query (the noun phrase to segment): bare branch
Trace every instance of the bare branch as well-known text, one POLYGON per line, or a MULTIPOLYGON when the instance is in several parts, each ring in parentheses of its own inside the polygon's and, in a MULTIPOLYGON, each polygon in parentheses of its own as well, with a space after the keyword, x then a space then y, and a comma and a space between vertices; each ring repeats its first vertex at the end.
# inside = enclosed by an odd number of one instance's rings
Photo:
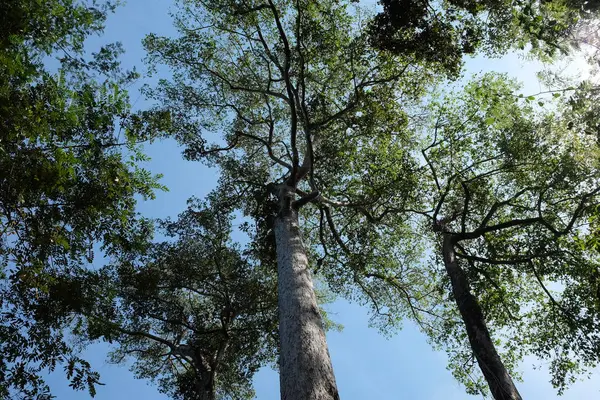
POLYGON ((479 228, 474 231, 457 234, 457 240, 474 239, 483 236, 484 234, 514 227, 522 227, 532 225, 538 223, 546 227, 551 231, 556 232, 556 230, 546 221, 540 217, 533 218, 515 219, 494 225, 479 228))
MULTIPOLYGON (((274 154, 272 147, 269 142, 257 136, 240 131, 236 131, 237 136, 243 136, 254 140, 259 142, 265 146, 267 150, 269 156, 273 161, 279 165, 289 169, 289 171, 293 169, 291 165, 282 160, 274 154)), ((272 137, 271 135, 270 133, 270 137, 272 137)))
POLYGON ((461 231, 463 234, 466 230, 466 217, 469 211, 469 204, 471 197, 471 193, 468 188, 467 184, 465 182, 461 182, 461 185, 465 194, 465 198, 463 204, 463 209, 461 217, 461 231))
MULTIPOLYGON (((444 318, 428 310, 423 309, 413 304, 413 298, 403 285, 400 284, 397 280, 392 277, 387 276, 377 273, 368 273, 363 276, 368 277, 374 277, 383 281, 389 284, 396 289, 401 292, 406 299, 407 303, 408 304, 415 319, 415 321, 421 325, 424 323, 421 318, 417 313, 420 312, 427 314, 439 319, 444 319, 444 318)), ((431 328, 433 327, 429 324, 426 324, 431 328)))
POLYGON ((338 232, 332 217, 330 209, 328 206, 323 206, 322 209, 325 213, 326 219, 331 232, 335 240, 341 248, 346 254, 352 254, 348 247, 346 245, 341 238, 338 232))
POLYGON ((320 215, 319 226, 319 237, 324 254, 317 262, 317 266, 320 267, 325 259, 329 256, 329 254, 326 242, 324 236, 324 220, 325 216, 323 208, 319 208, 320 215))
POLYGON ((461 245, 460 248, 463 252, 456 252, 456 255, 458 258, 462 258, 469 261, 478 262, 491 265, 515 265, 527 263, 534 259, 547 257, 558 254, 556 252, 552 252, 537 254, 526 256, 508 259, 493 259, 471 255, 465 252, 463 247, 461 245))
POLYGON ((127 335, 134 336, 143 337, 154 341, 162 344, 168 347, 173 351, 176 351, 177 347, 174 343, 161 337, 153 335, 147 332, 139 331, 134 331, 123 328, 119 326, 115 328, 120 332, 127 335))
POLYGON ((526 188, 516 193, 511 197, 505 200, 499 202, 495 202, 481 222, 479 228, 482 228, 486 226, 490 220, 494 215, 499 208, 510 204, 510 202, 515 200, 528 191, 536 189, 535 188, 526 188))
POLYGON ((201 155, 205 156, 211 154, 231 150, 237 146, 239 135, 235 136, 231 144, 227 146, 223 147, 217 147, 206 150, 201 150, 201 155))
POLYGON ((427 156, 427 150, 431 148, 436 145, 439 126, 439 122, 441 117, 441 111, 436 121, 434 132, 434 137, 431 145, 426 148, 421 150, 421 152, 425 160, 431 171, 438 190, 440 192, 441 188, 437 174, 435 169, 433 165, 427 156))
POLYGON ((558 303, 544 284, 535 266, 533 261, 529 261, 528 265, 529 264, 539 284, 550 300, 554 305, 556 307, 568 318, 579 323, 579 319, 562 306, 560 303, 558 303))
POLYGON ((292 206, 297 210, 301 208, 303 205, 307 204, 312 201, 316 200, 319 196, 319 192, 318 191, 314 191, 304 196, 298 200, 293 202, 292 206))
POLYGON ((297 170, 299 166, 299 156, 296 141, 298 121, 298 117, 294 97, 294 88, 292 84, 290 76, 291 58, 291 52, 289 42, 281 21, 280 19, 278 10, 272 0, 268 0, 284 49, 284 55, 283 76, 287 92, 288 104, 290 108, 290 144, 292 152, 292 168, 290 178, 288 183, 290 187, 295 187, 297 182, 297 170))
POLYGON ((273 91, 268 89, 254 88, 245 86, 241 86, 232 82, 221 74, 211 69, 204 64, 204 70, 206 71, 226 84, 231 90, 252 93, 267 95, 275 97, 285 101, 288 105, 294 101, 281 93, 273 91))

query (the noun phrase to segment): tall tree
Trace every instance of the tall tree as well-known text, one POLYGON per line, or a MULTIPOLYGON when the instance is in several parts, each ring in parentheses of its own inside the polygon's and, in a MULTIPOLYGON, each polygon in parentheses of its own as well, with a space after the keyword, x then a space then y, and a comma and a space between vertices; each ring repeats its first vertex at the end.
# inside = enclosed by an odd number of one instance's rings
POLYGON ((387 132, 399 131, 397 140, 406 142, 404 112, 393 107, 398 96, 407 104, 418 98, 432 78, 432 73, 411 58, 393 58, 370 48, 363 32, 367 19, 360 9, 350 11, 346 3, 334 1, 259 2, 194 1, 183 3, 176 21, 181 37, 177 39, 160 38, 152 35, 145 40, 152 61, 169 65, 173 70, 173 80, 164 82, 149 95, 160 100, 173 117, 175 135, 185 146, 185 155, 191 159, 203 159, 222 167, 224 182, 245 194, 240 204, 246 214, 255 216, 265 237, 271 235, 271 249, 277 249, 281 395, 287 399, 338 399, 338 395, 310 273, 310 264, 302 237, 299 213, 303 206, 320 198, 322 190, 335 190, 342 184, 340 168, 363 169, 362 161, 371 158, 391 140, 387 132), (358 144, 370 149, 353 162, 344 157, 358 144), (355 137, 349 126, 361 124, 366 137, 355 137))
MULTIPOLYGON (((597 90, 585 82, 580 87, 546 94, 551 100, 515 94, 517 87, 504 76, 488 75, 470 84, 462 94, 430 95, 430 111, 410 112, 409 125, 425 143, 411 164, 400 150, 406 144, 389 140, 369 161, 360 163, 362 169, 339 168, 344 182, 333 190, 324 189, 317 202, 323 216, 310 233, 312 242, 320 245, 321 270, 337 292, 370 304, 379 327, 389 330, 405 316, 414 319, 437 346, 449 351, 452 373, 467 386, 469 393, 488 392, 473 369, 478 364, 495 398, 520 398, 513 381, 516 364, 525 353, 551 360, 552 383, 561 391, 580 373, 597 364, 596 258, 594 225, 598 199, 597 142, 597 90), (552 292, 550 283, 561 282, 565 289, 552 292), (324 231, 323 223, 333 228, 324 231)), ((369 147, 360 146, 362 155, 369 155, 369 147)), ((362 134, 360 124, 354 127, 354 135, 362 134)))
POLYGON ((255 397, 250 382, 256 370, 275 359, 277 345, 276 278, 272 265, 257 264, 252 253, 231 242, 233 214, 230 207, 213 195, 209 204, 193 199, 176 221, 167 220, 160 223, 166 236, 164 241, 154 243, 138 252, 129 252, 103 269, 66 280, 56 279, 56 293, 63 293, 64 297, 55 296, 49 302, 57 303, 76 316, 76 333, 91 341, 102 339, 116 346, 110 357, 114 363, 133 358, 132 369, 138 377, 158 382, 160 390, 175 399, 199 400, 222 399, 250 399, 255 397))
MULTIPOLYGON (((423 199, 418 190, 420 177, 426 168, 415 155, 417 139, 413 129, 419 115, 414 106, 426 87, 444 72, 457 75, 461 57, 430 57, 438 50, 445 55, 445 41, 423 41, 423 50, 397 51, 395 56, 370 48, 371 39, 364 32, 371 19, 359 10, 348 12, 348 4, 333 2, 274 2, 185 1, 175 21, 181 36, 175 40, 150 35, 146 41, 152 63, 165 63, 174 70, 173 79, 162 81, 157 89, 149 92, 173 117, 175 135, 185 147, 184 156, 219 165, 223 172, 222 181, 246 194, 239 204, 246 214, 256 218, 260 236, 271 241, 261 250, 277 252, 278 262, 281 357, 281 389, 283 398, 336 398, 337 392, 313 293, 306 250, 300 238, 303 234, 324 245, 312 253, 329 283, 350 295, 356 286, 381 315, 391 315, 378 303, 392 292, 401 305, 392 305, 388 298, 386 305, 404 315, 408 313, 424 324, 421 313, 437 317, 438 299, 436 283, 428 278, 436 273, 414 267, 407 273, 397 260, 399 252, 408 262, 418 260, 420 247, 408 245, 394 246, 394 241, 406 242, 418 221, 405 217, 407 210, 417 210, 423 199), (388 283, 384 289, 377 281, 388 283)), ((494 45, 499 49, 508 42, 504 36, 497 36, 494 45)), ((521 16, 519 5, 508 10, 521 16)), ((493 23, 485 27, 494 32, 493 23)))
MULTIPOLYGON (((244 247, 232 241, 234 216, 232 207, 236 202, 229 192, 218 190, 210 194, 208 202, 190 199, 187 208, 176 221, 166 220, 160 222, 164 238, 136 251, 123 253, 107 267, 73 277, 57 276, 51 290, 57 294, 48 300, 47 308, 57 307, 74 316, 73 331, 85 343, 103 340, 113 344, 109 361, 117 363, 133 359, 132 369, 136 377, 157 382, 161 391, 176 399, 250 399, 255 396, 250 381, 259 368, 275 361, 278 343, 277 322, 277 291, 275 259, 251 243, 244 247)), ((317 294, 320 300, 327 302, 327 294, 320 289, 317 294)), ((325 315, 325 328, 336 327, 325 315)))
POLYGON ((89 57, 84 57, 83 42, 87 36, 101 32, 106 15, 115 8, 112 3, 89 3, 72 0, 50 1, 4 1, 0 6, 0 256, 1 263, 0 306, 0 397, 21 396, 28 399, 49 399, 48 388, 38 374, 43 369, 53 370, 58 364, 66 364, 71 385, 78 389, 88 388, 92 394, 98 377, 84 360, 79 359, 64 339, 61 327, 69 320, 65 315, 39 313, 39 304, 48 296, 54 272, 72 276, 93 260, 94 246, 100 244, 108 254, 137 244, 149 227, 143 222, 135 222, 135 196, 151 197, 154 189, 160 187, 150 173, 136 166, 134 161, 144 159, 135 143, 153 138, 164 116, 147 113, 135 114, 131 112, 125 88, 137 74, 121 70, 118 61, 120 45, 108 45, 89 57), (44 62, 57 57, 56 69, 47 68, 44 62))
MULTIPOLYGON (((590 136, 589 126, 598 126, 589 113, 594 107, 585 84, 548 112, 535 111, 531 104, 534 97, 516 97, 514 85, 506 84, 506 77, 489 75, 469 85, 460 98, 448 96, 435 103, 429 135, 431 142, 422 152, 425 171, 430 184, 422 183, 422 205, 417 215, 425 218, 422 223, 445 270, 441 275, 440 287, 448 287, 463 323, 452 322, 451 312, 445 317, 435 316, 433 325, 439 324, 441 335, 430 328, 425 328, 437 341, 459 342, 463 328, 474 356, 495 399, 521 399, 510 375, 514 364, 525 352, 551 360, 552 382, 562 391, 576 373, 597 364, 598 309, 595 302, 597 286, 594 279, 598 272, 598 256, 581 244, 581 237, 589 234, 590 218, 594 220, 600 200, 600 185, 597 158, 599 149, 595 132, 590 136), (500 358, 490 325, 495 334, 507 338, 504 343, 508 365, 500 358), (561 282, 565 287, 553 294, 547 282, 561 282)), ((462 362, 455 373, 466 378, 462 362)))

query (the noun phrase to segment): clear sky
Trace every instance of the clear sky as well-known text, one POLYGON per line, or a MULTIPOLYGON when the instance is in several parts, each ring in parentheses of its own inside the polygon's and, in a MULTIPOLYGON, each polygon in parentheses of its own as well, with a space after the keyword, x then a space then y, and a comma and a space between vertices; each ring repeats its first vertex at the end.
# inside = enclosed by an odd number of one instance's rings
MULTIPOLYGON (((369 315, 365 308, 341 300, 328 307, 332 319, 345 327, 342 333, 330 332, 327 337, 341 398, 345 400, 387 400, 396 399, 429 400, 477 399, 466 395, 463 389, 446 369, 446 357, 444 353, 432 351, 424 336, 408 321, 400 331, 388 338, 383 337, 376 329, 369 328, 369 315)), ((159 193, 156 200, 140 204, 139 211, 150 217, 175 216, 184 209, 187 198, 193 195, 201 197, 208 193, 217 181, 216 172, 196 163, 184 161, 176 144, 171 141, 163 141, 146 148, 153 160, 147 165, 152 171, 162 173, 169 192, 159 193)), ((88 41, 90 47, 121 40, 127 52, 123 58, 125 67, 137 66, 140 73, 144 71, 143 63, 144 53, 140 42, 145 35, 151 32, 161 35, 175 34, 168 14, 171 0, 130 0, 109 19, 104 37, 88 41)), ((136 380, 126 366, 113 366, 105 361, 107 346, 102 343, 89 349, 84 355, 100 373, 105 386, 100 387, 96 399, 103 400, 135 399, 154 400, 166 399, 148 381, 136 380)), ((492 71, 506 72, 526 82, 524 93, 531 94, 540 91, 534 74, 541 66, 523 62, 514 55, 491 61, 480 58, 468 61, 469 72, 492 71)), ((534 370, 533 365, 540 366, 540 362, 534 359, 527 359, 522 366, 524 382, 518 385, 523 397, 530 400, 558 398, 548 381, 549 376, 544 366, 534 370)), ((257 373, 255 387, 258 400, 279 400, 278 374, 266 368, 257 373)), ((600 399, 600 373, 596 371, 590 380, 577 383, 561 397, 566 400, 600 399)), ((73 392, 66 384, 61 370, 49 376, 53 391, 59 400, 89 399, 86 392, 73 392)), ((130 94, 137 108, 145 104, 134 86, 130 94)), ((142 81, 150 84, 157 79, 143 76, 142 81)))

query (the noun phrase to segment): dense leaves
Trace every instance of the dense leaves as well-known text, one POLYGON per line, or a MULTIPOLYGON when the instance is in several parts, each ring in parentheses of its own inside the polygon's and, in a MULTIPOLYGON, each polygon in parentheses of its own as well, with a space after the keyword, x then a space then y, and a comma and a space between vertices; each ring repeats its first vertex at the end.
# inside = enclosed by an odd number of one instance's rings
POLYGON ((267 268, 256 263, 248 253, 231 242, 232 220, 231 208, 214 197, 209 205, 196 200, 190 200, 187 210, 175 221, 166 220, 161 223, 167 240, 153 244, 142 252, 133 253, 105 268, 82 279, 82 284, 94 300, 79 310, 78 329, 90 340, 101 338, 117 346, 111 356, 113 363, 133 358, 132 368, 137 377, 157 381, 161 390, 176 399, 240 399, 253 398, 251 383, 252 376, 261 366, 274 361, 277 335, 276 304, 276 284, 273 267, 267 268))
MULTIPOLYGON (((424 194, 419 214, 424 218, 421 224, 440 266, 441 252, 440 231, 455 238, 457 259, 466 273, 469 283, 504 354, 505 363, 512 369, 524 353, 549 360, 553 383, 561 391, 581 372, 598 364, 598 328, 597 287, 594 280, 598 267, 597 252, 581 244, 581 237, 590 235, 590 219, 594 220, 600 196, 597 139, 585 129, 593 121, 582 118, 595 106, 577 99, 594 96, 586 83, 559 101, 555 95, 555 107, 544 112, 533 107, 527 99, 515 95, 515 88, 502 77, 488 75, 469 85, 462 96, 446 96, 431 105, 434 109, 428 135, 431 141, 422 151, 427 180, 420 183, 424 194)), ((453 305, 440 303, 435 316, 426 316, 434 323, 422 326, 438 344, 444 344, 454 356, 452 362, 456 376, 469 382, 471 372, 464 367, 469 364, 470 352, 461 349, 460 341, 465 340, 461 323, 457 322, 453 305)), ((437 268, 439 284, 444 293, 451 293, 444 271, 437 268)), ((473 391, 481 391, 481 385, 474 383, 467 386, 473 391)))
POLYGON ((534 52, 539 56, 554 56, 557 52, 566 53, 573 34, 584 21, 592 19, 599 6, 598 1, 512 1, 494 0, 482 1, 460 0, 441 1, 415 0, 382 0, 383 11, 377 15, 370 28, 372 41, 375 46, 397 54, 408 55, 435 63, 452 76, 460 71, 464 55, 471 55, 483 50, 490 55, 503 54, 512 47, 524 49, 526 45, 531 45, 534 52))
POLYGON ((154 137, 165 116, 150 113, 132 114, 125 89, 136 77, 136 73, 120 71, 117 57, 121 52, 120 45, 109 45, 86 59, 83 54, 83 40, 89 35, 100 32, 107 12, 113 9, 113 5, 65 1, 8 1, 1 4, 0 53, 0 227, 1 294, 0 363, 0 396, 7 396, 11 387, 27 398, 48 398, 47 389, 36 374, 43 369, 54 369, 57 363, 67 363, 69 376, 75 388, 89 387, 91 394, 98 377, 89 373, 89 365, 71 355, 60 329, 68 318, 60 313, 48 314, 38 309, 39 302, 51 294, 53 274, 61 273, 71 275, 93 261, 99 243, 108 254, 129 248, 144 237, 148 224, 135 222, 135 196, 152 197, 153 190, 160 187, 151 174, 135 165, 144 158, 135 144, 154 137))
MULTIPOLYGON (((363 34, 365 12, 359 8, 350 12, 350 5, 334 2, 279 4, 255 9, 252 3, 226 8, 227 2, 199 4, 188 2, 176 22, 182 36, 176 39, 161 38, 151 35, 145 40, 152 60, 169 65, 174 69, 174 80, 163 82, 151 95, 162 101, 164 107, 174 116, 175 135, 185 146, 185 157, 219 164, 223 171, 223 182, 240 195, 238 206, 257 223, 260 235, 266 236, 269 224, 281 206, 272 189, 286 182, 294 186, 293 198, 301 203, 311 197, 324 210, 341 197, 343 202, 368 197, 382 203, 387 200, 377 192, 382 182, 371 181, 371 170, 380 169, 378 154, 389 149, 400 157, 408 157, 411 145, 405 110, 396 106, 399 98, 406 109, 414 106, 434 77, 426 68, 410 59, 395 58, 369 47, 367 38, 363 34), (276 15, 281 15, 283 31, 277 27, 276 15), (334 201, 328 203, 324 197, 330 194, 334 201)), ((410 177, 395 173, 395 189, 409 185, 410 177)), ((311 207, 306 215, 314 220, 320 216, 311 207)), ((324 216, 320 226, 328 233, 330 228, 324 216)), ((267 251, 273 250, 264 243, 256 243, 267 251)))
MULTIPOLYGON (((391 56, 370 47, 364 32, 366 13, 343 2, 331 1, 269 2, 265 3, 213 1, 207 2, 184 2, 175 23, 181 35, 177 38, 162 38, 150 34, 145 42, 152 61, 173 68, 173 79, 161 81, 159 87, 149 92, 174 118, 174 134, 185 147, 184 154, 189 159, 202 160, 221 167, 223 184, 241 196, 236 205, 252 220, 248 231, 253 241, 264 238, 267 242, 253 245, 263 261, 273 257, 272 224, 285 215, 293 215, 304 206, 312 202, 322 203, 321 194, 338 188, 348 167, 364 176, 362 159, 375 161, 377 152, 389 143, 389 131, 399 129, 398 141, 409 143, 404 136, 405 112, 393 106, 399 96, 408 104, 414 104, 434 77, 424 66, 409 58, 391 56), (354 139, 353 125, 365 130, 354 139), (364 155, 357 150, 364 145, 364 155), (345 158, 356 156, 355 162, 345 158)), ((279 305, 302 299, 314 298, 312 294, 290 289, 287 293, 279 293, 279 305)), ((316 318, 308 307, 298 307, 299 316, 281 311, 289 319, 316 318)), ((305 217, 314 223, 319 216, 315 208, 304 207, 305 217)), ((327 380, 329 388, 335 385, 330 373, 327 379, 307 379, 318 385, 327 380)), ((320 328, 320 322, 305 322, 295 326, 320 328)), ((330 358, 320 344, 306 349, 320 348, 321 360, 330 358)), ((335 229, 321 218, 321 227, 329 232, 335 229)), ((329 366, 315 365, 313 371, 331 371, 329 366)), ((295 377, 282 375, 282 388, 295 377)), ((303 354, 290 354, 289 359, 296 361, 303 359, 303 354)), ((288 338, 302 338, 302 334, 291 332, 288 338)), ((336 399, 335 389, 323 389, 336 399)), ((309 224, 302 220, 303 236, 309 224)), ((293 255, 290 260, 302 260, 303 256, 293 255)), ((307 364, 298 369, 310 372, 307 364)), ((312 291, 312 284, 302 290, 312 291)), ((282 342, 281 354, 286 353, 282 342)))
POLYGON ((560 246, 578 231, 569 221, 587 217, 595 202, 594 167, 580 161, 597 159, 590 136, 571 130, 575 123, 596 126, 589 90, 575 93, 551 115, 538 114, 530 99, 513 94, 516 88, 489 77, 471 85, 460 99, 443 98, 424 111, 418 99, 437 78, 431 74, 433 64, 456 74, 463 53, 474 53, 482 43, 489 51, 504 52, 509 44, 531 44, 547 50, 566 37, 580 10, 551 3, 532 9, 496 4, 447 4, 461 10, 434 17, 426 3, 411 3, 418 18, 412 22, 409 12, 388 15, 412 26, 401 40, 408 42, 394 48, 397 58, 370 48, 360 8, 347 15, 347 5, 335 3, 186 3, 176 22, 182 36, 175 40, 150 36, 145 40, 152 60, 172 66, 175 76, 151 93, 176 117, 175 134, 186 147, 185 156, 218 164, 224 172, 222 180, 242 194, 239 206, 257 221, 259 243, 254 246, 273 258, 268 226, 282 202, 276 185, 291 187, 297 206, 312 204, 303 209, 305 235, 311 240, 314 265, 335 292, 371 305, 381 327, 395 326, 405 315, 416 320, 434 341, 450 351, 455 374, 473 391, 480 391, 480 384, 470 382, 472 360, 443 269, 424 261, 439 252, 439 238, 432 228, 440 224, 461 236, 461 263, 469 264, 469 278, 494 331, 521 333, 505 351, 504 362, 513 367, 524 351, 553 359, 555 383, 562 388, 576 354, 555 358, 551 353, 578 342, 584 365, 595 365, 593 348, 573 338, 593 325, 594 317, 584 324, 574 325, 573 337, 557 333, 570 324, 542 324, 556 328, 555 333, 543 332, 532 307, 556 308, 557 296, 549 297, 539 280, 564 281, 569 261, 557 261, 561 276, 531 268, 532 255, 535 247, 560 246), (529 261, 517 268, 498 268, 509 248, 529 261), (542 215, 538 215, 535 202, 542 198, 542 215), (516 196, 520 202, 514 206, 503 203, 516 196), (547 345, 545 337, 566 338, 547 345), (489 20, 480 16, 489 11, 489 20))
POLYGON ((105 16, 115 5, 54 0, 0 3, 0 255, 2 263, 0 339, 0 396, 47 399, 51 395, 38 373, 63 365, 73 388, 93 390, 99 379, 88 363, 77 357, 64 335, 66 326, 86 340, 103 339, 116 345, 113 362, 133 358, 136 375, 156 381, 162 391, 178 399, 252 398, 251 379, 256 369, 276 358, 274 219, 284 210, 300 210, 302 235, 306 238, 313 268, 335 293, 371 306, 374 322, 386 331, 408 317, 417 322, 435 345, 450 353, 450 367, 471 393, 484 392, 441 259, 441 233, 455 237, 457 257, 510 371, 525 353, 551 360, 552 382, 561 390, 579 373, 597 364, 600 351, 600 262, 597 251, 599 241, 598 90, 588 83, 564 90, 544 102, 516 95, 516 86, 504 77, 486 75, 458 94, 440 93, 435 84, 459 75, 463 54, 502 54, 512 46, 532 46, 537 55, 553 56, 597 10, 598 2, 460 1, 382 1, 383 12, 375 17, 346 1, 180 1, 175 20, 179 38, 147 37, 145 43, 151 65, 167 64, 173 75, 146 93, 160 104, 151 112, 132 113, 125 88, 138 76, 119 69, 120 45, 108 45, 85 58, 82 40, 101 29, 105 16), (160 222, 166 239, 150 244, 151 225, 135 216, 135 196, 151 198, 157 179, 136 165, 145 158, 137 146, 167 128, 184 147, 184 157, 218 166, 222 173, 219 191, 206 202, 193 200, 178 220, 160 222), (241 229, 251 241, 243 248, 231 242, 233 210, 242 211, 241 229), (95 271, 88 268, 98 249, 110 257, 110 265, 95 271))

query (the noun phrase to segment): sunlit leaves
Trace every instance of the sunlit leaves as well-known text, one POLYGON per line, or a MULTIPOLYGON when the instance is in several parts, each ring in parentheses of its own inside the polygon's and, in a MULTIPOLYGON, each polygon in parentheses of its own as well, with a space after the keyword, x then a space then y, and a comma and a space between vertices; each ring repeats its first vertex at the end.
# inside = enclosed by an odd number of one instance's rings
POLYGON ((592 18, 598 7, 588 2, 577 1, 567 2, 550 1, 539 3, 524 1, 505 1, 499 0, 480 2, 467 0, 436 2, 413 0, 385 0, 381 2, 383 9, 377 16, 370 27, 371 40, 375 46, 396 54, 411 55, 418 59, 429 63, 452 76, 458 76, 465 55, 472 55, 482 51, 490 55, 505 54, 511 47, 523 49, 529 44, 533 53, 542 58, 549 58, 559 53, 567 52, 571 34, 581 21, 592 18))
MULTIPOLYGON (((527 352, 551 361, 552 382, 562 391, 578 374, 597 364, 597 310, 594 278, 599 260, 597 254, 586 247, 583 237, 589 237, 589 217, 595 215, 599 197, 598 144, 596 139, 568 121, 582 121, 576 114, 589 112, 592 104, 573 100, 592 96, 594 92, 583 88, 569 99, 552 95, 554 103, 545 109, 532 108, 530 99, 513 95, 514 86, 498 76, 488 75, 466 86, 465 95, 447 96, 432 104, 434 109, 428 130, 431 142, 425 154, 428 194, 422 209, 438 210, 428 216, 442 222, 458 239, 457 256, 468 276, 472 291, 477 297, 500 348, 506 365, 513 365, 527 352)), ((439 335, 435 329, 426 329, 438 344, 443 344, 453 356, 460 354, 460 332, 439 335)), ((458 369, 455 374, 465 379, 472 378, 458 369)), ((451 358, 453 367, 459 368, 459 362, 451 358)), ((453 319, 450 307, 448 316, 453 319)))

